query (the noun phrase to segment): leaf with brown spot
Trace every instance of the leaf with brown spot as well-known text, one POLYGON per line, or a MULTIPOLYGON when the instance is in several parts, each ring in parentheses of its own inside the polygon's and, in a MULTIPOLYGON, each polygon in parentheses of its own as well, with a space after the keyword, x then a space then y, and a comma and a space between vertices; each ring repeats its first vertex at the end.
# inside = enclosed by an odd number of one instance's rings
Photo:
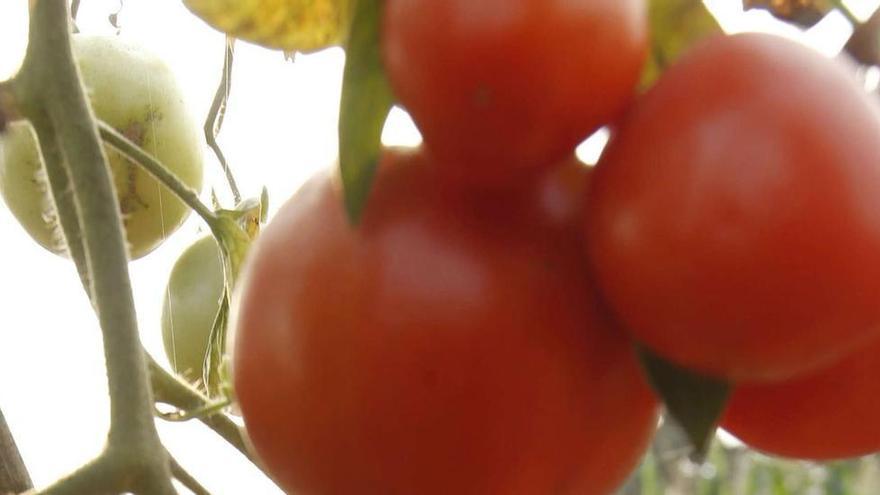
POLYGON ((186 7, 208 24, 230 36, 271 48, 291 52, 307 53, 343 44, 347 38, 351 15, 353 0, 182 0, 186 7))

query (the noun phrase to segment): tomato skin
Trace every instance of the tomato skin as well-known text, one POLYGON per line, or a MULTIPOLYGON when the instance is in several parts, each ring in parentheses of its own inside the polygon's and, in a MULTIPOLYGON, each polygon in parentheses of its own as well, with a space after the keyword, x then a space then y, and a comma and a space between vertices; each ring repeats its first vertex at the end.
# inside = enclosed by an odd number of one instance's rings
POLYGON ((876 103, 855 80, 850 67, 830 60, 793 42, 765 34, 744 34, 713 38, 692 51, 662 77, 621 124, 595 171, 589 196, 587 232, 590 256, 602 293, 631 334, 663 356, 682 365, 739 382, 781 380, 826 365, 880 334, 880 166, 880 114, 876 103))
MULTIPOLYGON (((185 103, 174 74, 165 62, 142 46, 116 37, 77 34, 72 37, 73 48, 95 115, 158 159, 185 184, 196 191, 200 190, 203 181, 202 145, 198 128, 185 103)), ((64 255, 67 250, 48 190, 36 136, 29 123, 22 122, 11 126, 0 139, 5 143, 0 150, 0 193, 11 211, 27 232, 37 243, 53 253, 64 255)), ((116 190, 131 259, 143 257, 155 249, 184 222, 190 212, 189 208, 165 187, 113 148, 104 146, 116 190)))
POLYGON ((495 186, 522 181, 524 175, 559 162, 593 131, 619 117, 632 98, 647 53, 648 39, 645 1, 641 0, 386 0, 382 31, 383 60, 394 92, 422 132, 427 147, 443 162, 448 176, 471 185, 495 186))
POLYGON ((792 380, 776 384, 742 386, 735 388, 721 426, 753 448, 774 455, 794 458, 826 461, 861 456, 880 451, 880 424, 877 420, 880 415, 880 343, 874 343, 831 366, 792 380))
POLYGON ((322 173, 303 186, 261 233, 250 255, 241 283, 232 365, 234 385, 249 436, 266 469, 287 492, 309 494, 465 494, 610 493, 636 465, 656 426, 656 402, 641 376, 629 343, 600 317, 587 277, 576 230, 580 201, 567 201, 578 188, 554 187, 543 190, 535 203, 470 200, 438 187, 432 169, 421 155, 387 150, 360 228, 350 228, 342 208, 338 180, 322 173), (537 214, 549 204, 555 213, 537 214), (545 218, 570 218, 563 224, 545 218))
POLYGON ((224 289, 224 272, 219 249, 213 236, 207 236, 200 239, 187 248, 174 264, 164 294, 161 319, 162 334, 165 351, 172 368, 176 373, 191 383, 202 382, 203 365, 212 328, 219 309, 224 289))

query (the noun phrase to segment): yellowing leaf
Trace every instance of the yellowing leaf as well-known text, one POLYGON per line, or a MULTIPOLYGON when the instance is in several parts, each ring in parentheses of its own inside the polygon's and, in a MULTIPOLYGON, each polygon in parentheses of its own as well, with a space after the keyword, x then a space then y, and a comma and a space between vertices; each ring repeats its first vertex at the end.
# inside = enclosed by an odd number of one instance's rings
POLYGON ((345 42, 350 24, 352 0, 183 0, 184 4, 194 13, 211 26, 231 36, 270 48, 283 50, 287 52, 312 52, 331 46, 339 45, 345 42))
POLYGON ((722 32, 720 26, 701 0, 651 0, 649 4, 649 17, 651 32, 651 50, 648 63, 642 75, 641 87, 645 88, 651 85, 659 76, 666 67, 672 63, 688 48, 694 43, 707 36, 722 32))

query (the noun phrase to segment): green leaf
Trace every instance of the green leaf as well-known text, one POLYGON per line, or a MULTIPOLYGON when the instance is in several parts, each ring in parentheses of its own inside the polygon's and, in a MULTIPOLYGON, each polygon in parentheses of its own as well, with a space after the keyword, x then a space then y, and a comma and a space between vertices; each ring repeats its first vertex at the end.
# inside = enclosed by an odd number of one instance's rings
POLYGON ((704 458, 707 452, 730 393, 730 385, 722 380, 698 374, 675 365, 659 357, 644 347, 639 347, 638 352, 642 365, 652 386, 664 402, 668 418, 672 419, 680 426, 695 450, 694 454, 699 459, 704 458))
POLYGON ((226 341, 229 312, 229 295, 225 288, 220 302, 220 306, 215 318, 209 338, 208 346, 203 366, 202 376, 205 388, 211 398, 222 397, 225 385, 223 379, 224 372, 223 368, 226 364, 226 341))
POLYGON ((357 5, 346 53, 346 62, 344 71, 339 124, 339 158, 346 210, 352 223, 357 223, 367 200, 381 151, 381 134, 385 121, 393 103, 393 96, 381 62, 380 47, 380 23, 383 0, 360 0, 357 5))
POLYGON ((649 18, 651 34, 651 50, 648 62, 642 75, 641 85, 643 89, 653 84, 663 71, 691 46, 702 38, 722 32, 720 26, 701 0, 649 0, 649 18))
POLYGON ((230 300, 249 249, 260 228, 260 220, 264 218, 263 207, 267 197, 265 189, 260 199, 248 198, 242 201, 232 210, 221 209, 214 212, 216 216, 210 224, 212 232, 217 240, 223 264, 224 278, 224 289, 219 308, 210 335, 203 368, 203 382, 210 398, 224 397, 230 389, 228 382, 226 344, 230 300))

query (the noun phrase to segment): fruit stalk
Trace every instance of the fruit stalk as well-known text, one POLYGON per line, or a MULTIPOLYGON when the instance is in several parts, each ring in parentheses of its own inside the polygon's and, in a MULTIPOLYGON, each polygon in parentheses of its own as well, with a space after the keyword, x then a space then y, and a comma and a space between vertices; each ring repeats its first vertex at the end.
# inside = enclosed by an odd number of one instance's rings
POLYGON ((173 192, 176 196, 200 216, 209 225, 215 221, 215 216, 211 210, 199 200, 197 192, 190 188, 172 172, 155 158, 132 142, 111 126, 98 120, 97 124, 100 136, 105 142, 119 151, 173 192))
POLYGON ((32 488, 32 482, 26 467, 24 464, 15 442, 9 429, 2 411, 0 411, 0 493, 15 493, 24 491, 32 488))
POLYGON ((57 150, 51 158, 57 164, 47 167, 52 193, 63 192, 55 201, 74 206, 76 222, 68 222, 67 232, 81 232, 90 295, 102 329, 110 399, 110 428, 106 447, 99 457, 71 475, 46 489, 43 493, 95 492, 170 494, 176 493, 171 483, 171 473, 166 452, 159 439, 152 414, 153 403, 144 353, 139 339, 122 224, 106 160, 71 48, 68 3, 63 0, 45 0, 31 4, 30 37, 24 65, 11 86, 24 114, 34 124, 44 149, 57 150), (59 180, 63 183, 66 174, 70 188, 59 188, 59 180))

